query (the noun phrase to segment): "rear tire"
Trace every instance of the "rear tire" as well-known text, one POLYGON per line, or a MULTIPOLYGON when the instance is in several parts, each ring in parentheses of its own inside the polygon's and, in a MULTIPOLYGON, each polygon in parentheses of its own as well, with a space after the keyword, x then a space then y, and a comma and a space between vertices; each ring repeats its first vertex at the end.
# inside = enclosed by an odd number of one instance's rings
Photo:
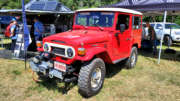
POLYGON ((137 62, 138 56, 138 52, 136 47, 133 47, 131 51, 131 53, 130 57, 126 60, 126 64, 125 65, 127 69, 131 69, 134 68, 137 62))
POLYGON ((85 64, 87 65, 81 67, 78 80, 79 92, 82 96, 86 97, 90 97, 98 93, 101 89, 103 85, 106 72, 105 64, 103 60, 99 58, 94 58, 96 59, 92 60, 89 64, 85 64))

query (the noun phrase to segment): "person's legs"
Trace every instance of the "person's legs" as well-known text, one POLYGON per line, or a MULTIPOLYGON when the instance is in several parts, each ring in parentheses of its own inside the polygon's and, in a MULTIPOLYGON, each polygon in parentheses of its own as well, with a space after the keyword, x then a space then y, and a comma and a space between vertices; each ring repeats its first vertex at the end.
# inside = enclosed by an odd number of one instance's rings
POLYGON ((154 47, 153 46, 153 41, 151 39, 149 42, 149 51, 152 52, 153 52, 154 47))
POLYGON ((156 40, 154 40, 153 43, 153 55, 156 55, 157 53, 157 49, 156 40))
POLYGON ((11 47, 11 51, 14 52, 15 47, 16 43, 16 39, 12 39, 11 47))

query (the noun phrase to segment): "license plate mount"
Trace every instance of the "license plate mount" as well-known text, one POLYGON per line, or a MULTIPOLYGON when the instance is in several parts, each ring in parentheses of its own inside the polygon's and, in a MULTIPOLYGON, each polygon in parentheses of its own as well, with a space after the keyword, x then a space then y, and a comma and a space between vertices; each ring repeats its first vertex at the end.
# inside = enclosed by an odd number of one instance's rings
POLYGON ((60 71, 65 72, 66 72, 66 64, 55 61, 54 64, 54 68, 60 71))

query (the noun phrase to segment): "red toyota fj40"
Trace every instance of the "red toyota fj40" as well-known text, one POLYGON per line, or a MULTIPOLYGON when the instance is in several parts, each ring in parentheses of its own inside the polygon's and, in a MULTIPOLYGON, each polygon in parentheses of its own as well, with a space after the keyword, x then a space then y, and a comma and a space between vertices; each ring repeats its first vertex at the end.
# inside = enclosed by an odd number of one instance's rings
POLYGON ((35 57, 30 61, 30 65, 33 71, 37 73, 41 77, 42 75, 51 78, 56 78, 66 83, 69 83, 74 81, 78 81, 78 85, 80 93, 85 96, 92 96, 99 92, 103 85, 104 80, 106 73, 106 68, 105 63, 111 64, 115 64, 123 60, 126 62, 126 68, 133 68, 137 61, 138 50, 137 49, 141 47, 142 20, 142 13, 132 10, 125 9, 119 8, 92 8, 90 9, 77 10, 75 14, 74 19, 73 29, 69 31, 50 36, 43 39, 43 43, 42 47, 37 49, 40 51, 40 55, 35 57))

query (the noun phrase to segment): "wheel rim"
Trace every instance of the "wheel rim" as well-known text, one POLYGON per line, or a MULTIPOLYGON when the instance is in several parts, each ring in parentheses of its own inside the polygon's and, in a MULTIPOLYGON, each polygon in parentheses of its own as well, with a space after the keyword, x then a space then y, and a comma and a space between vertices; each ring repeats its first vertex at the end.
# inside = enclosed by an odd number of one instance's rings
POLYGON ((133 66, 135 64, 136 60, 136 55, 134 51, 131 57, 131 66, 133 66))
POLYGON ((93 88, 97 88, 99 85, 101 81, 101 70, 99 66, 98 68, 94 69, 93 73, 92 71, 91 80, 91 87, 93 88))

